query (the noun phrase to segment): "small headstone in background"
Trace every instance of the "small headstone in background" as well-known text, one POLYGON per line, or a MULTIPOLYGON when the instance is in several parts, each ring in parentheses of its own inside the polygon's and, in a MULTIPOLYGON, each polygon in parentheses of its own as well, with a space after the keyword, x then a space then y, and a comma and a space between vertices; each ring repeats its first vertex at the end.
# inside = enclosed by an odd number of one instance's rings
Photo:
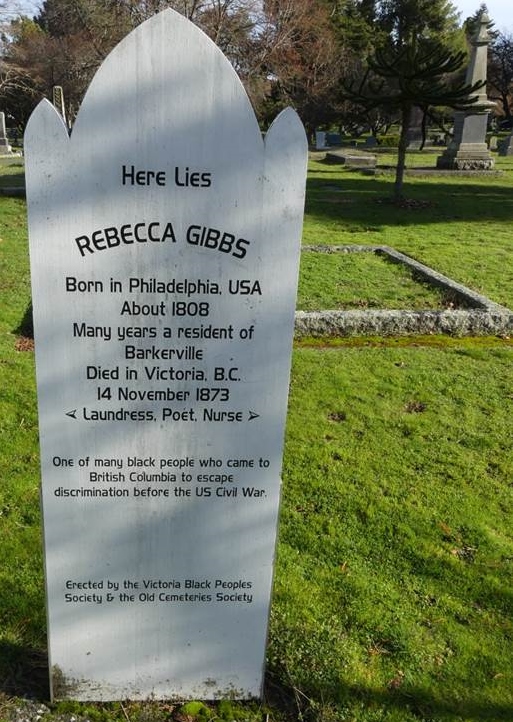
POLYGON ((508 156, 513 155, 513 133, 512 133, 497 143, 497 148, 499 156, 508 156))
POLYGON ((63 90, 61 86, 54 86, 52 93, 52 100, 53 104, 60 114, 63 120, 66 125, 66 115, 64 99, 63 90))
POLYGON ((0 111, 0 155, 7 155, 12 153, 12 149, 9 143, 7 136, 5 118, 5 113, 0 111))
POLYGON ((315 136, 316 146, 316 150, 322 150, 326 148, 327 147, 326 136, 327 135, 325 131, 316 131, 315 136))
POLYGON ((375 148, 378 144, 378 142, 375 136, 371 135, 366 138, 364 145, 365 148, 375 148))

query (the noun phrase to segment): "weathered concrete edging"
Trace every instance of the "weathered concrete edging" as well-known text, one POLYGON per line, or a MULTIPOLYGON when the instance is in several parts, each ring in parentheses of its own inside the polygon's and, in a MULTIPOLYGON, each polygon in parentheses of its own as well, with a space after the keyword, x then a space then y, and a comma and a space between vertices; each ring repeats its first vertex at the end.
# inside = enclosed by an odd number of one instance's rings
POLYGON ((509 334, 513 332, 513 315, 495 314, 480 310, 432 311, 410 311, 377 310, 373 311, 342 311, 296 312, 295 321, 295 329, 296 337, 345 336, 367 335, 374 336, 440 334, 446 334, 456 336, 480 336, 509 334))
POLYGON ((451 310, 353 310, 349 311, 331 310, 311 312, 297 311, 295 318, 295 337, 318 336, 393 335, 444 334, 456 336, 505 335, 513 332, 513 312, 405 255, 387 246, 305 246, 303 250, 312 252, 335 253, 373 252, 387 257, 394 262, 406 265, 422 280, 443 289, 452 297, 467 308, 451 310))

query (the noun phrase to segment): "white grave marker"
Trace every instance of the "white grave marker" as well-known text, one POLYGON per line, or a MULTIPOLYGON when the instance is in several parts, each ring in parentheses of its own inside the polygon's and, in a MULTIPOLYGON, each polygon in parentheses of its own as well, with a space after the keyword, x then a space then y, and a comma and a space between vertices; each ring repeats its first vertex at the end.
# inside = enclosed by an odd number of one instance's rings
POLYGON ((84 100, 70 138, 55 107, 43 100, 29 121, 25 139, 39 412, 52 697, 83 700, 258 697, 261 693, 277 521, 307 155, 305 133, 294 111, 284 110, 263 139, 242 84, 221 52, 199 29, 169 9, 144 23, 115 48, 97 73, 84 100))

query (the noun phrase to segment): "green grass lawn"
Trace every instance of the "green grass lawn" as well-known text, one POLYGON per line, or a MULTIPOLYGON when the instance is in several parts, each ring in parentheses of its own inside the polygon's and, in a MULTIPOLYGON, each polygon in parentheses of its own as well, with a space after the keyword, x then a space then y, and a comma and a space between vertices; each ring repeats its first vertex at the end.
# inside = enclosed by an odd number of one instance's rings
MULTIPOLYGON (((283 476, 283 499, 269 644, 266 706, 191 707, 180 711, 170 705, 60 703, 44 718, 50 721, 59 715, 101 722, 219 719, 342 722, 510 722, 513 718, 513 464, 511 421, 513 410, 513 345, 509 339, 456 339, 434 337, 399 339, 357 339, 297 344, 294 354, 283 476)), ((20 695, 46 700, 45 621, 40 531, 37 423, 33 353, 19 335, 30 299, 24 200, 0 197, 0 575, 0 722, 7 721, 20 695)), ((313 161, 309 178, 304 242, 310 244, 387 244, 511 307, 513 289, 513 172, 504 158, 504 174, 487 178, 407 178, 407 195, 419 205, 401 209, 387 203, 392 177, 370 177, 313 161)), ((440 303, 431 291, 397 275, 398 269, 367 253, 363 264, 347 255, 337 257, 303 253, 300 304, 311 308, 334 304, 372 307, 440 303)))
POLYGON ((297 304, 298 309, 308 311, 335 309, 380 309, 384 308, 397 309, 440 309, 448 306, 449 300, 445 298, 442 290, 414 279, 412 272, 403 265, 390 262, 385 257, 370 253, 329 254, 314 252, 303 252, 301 259, 300 277, 297 304))
MULTIPOLYGON (((304 243, 309 245, 326 244, 388 245, 419 260, 425 264, 503 305, 510 306, 513 302, 513 246, 511 242, 513 213, 513 159, 497 158, 496 168, 503 171, 496 175, 471 178, 443 176, 406 176, 405 195, 419 203, 402 209, 387 202, 392 192, 393 175, 370 176, 318 161, 312 161, 308 182, 304 243)), ((436 154, 424 155, 423 163, 435 165, 436 154)))
POLYGON ((284 474, 285 484, 271 650, 272 667, 312 701, 316 711, 333 719, 378 720, 507 720, 513 719, 513 539, 511 534, 513 459, 511 451, 511 416, 513 409, 513 348, 505 346, 488 348, 472 344, 436 348, 392 343, 388 345, 295 350, 284 474))
POLYGON ((5 158, 5 157, 1 159, 0 166, 0 189, 5 188, 21 188, 24 184, 24 164, 22 158, 13 157, 5 158))

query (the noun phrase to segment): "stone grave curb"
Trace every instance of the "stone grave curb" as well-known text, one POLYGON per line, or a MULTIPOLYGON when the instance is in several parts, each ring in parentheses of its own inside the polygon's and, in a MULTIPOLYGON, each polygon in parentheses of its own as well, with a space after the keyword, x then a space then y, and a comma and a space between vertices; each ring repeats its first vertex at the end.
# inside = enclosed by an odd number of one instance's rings
POLYGON ((513 332, 513 312, 409 257, 387 246, 353 246, 304 246, 302 250, 321 253, 342 253, 371 252, 385 256, 391 261, 403 264, 410 268, 414 274, 432 285, 443 289, 467 308, 451 310, 328 310, 311 312, 297 311, 295 315, 295 338, 310 337, 332 337, 366 335, 387 336, 441 334, 456 336, 474 336, 507 335, 513 332))

